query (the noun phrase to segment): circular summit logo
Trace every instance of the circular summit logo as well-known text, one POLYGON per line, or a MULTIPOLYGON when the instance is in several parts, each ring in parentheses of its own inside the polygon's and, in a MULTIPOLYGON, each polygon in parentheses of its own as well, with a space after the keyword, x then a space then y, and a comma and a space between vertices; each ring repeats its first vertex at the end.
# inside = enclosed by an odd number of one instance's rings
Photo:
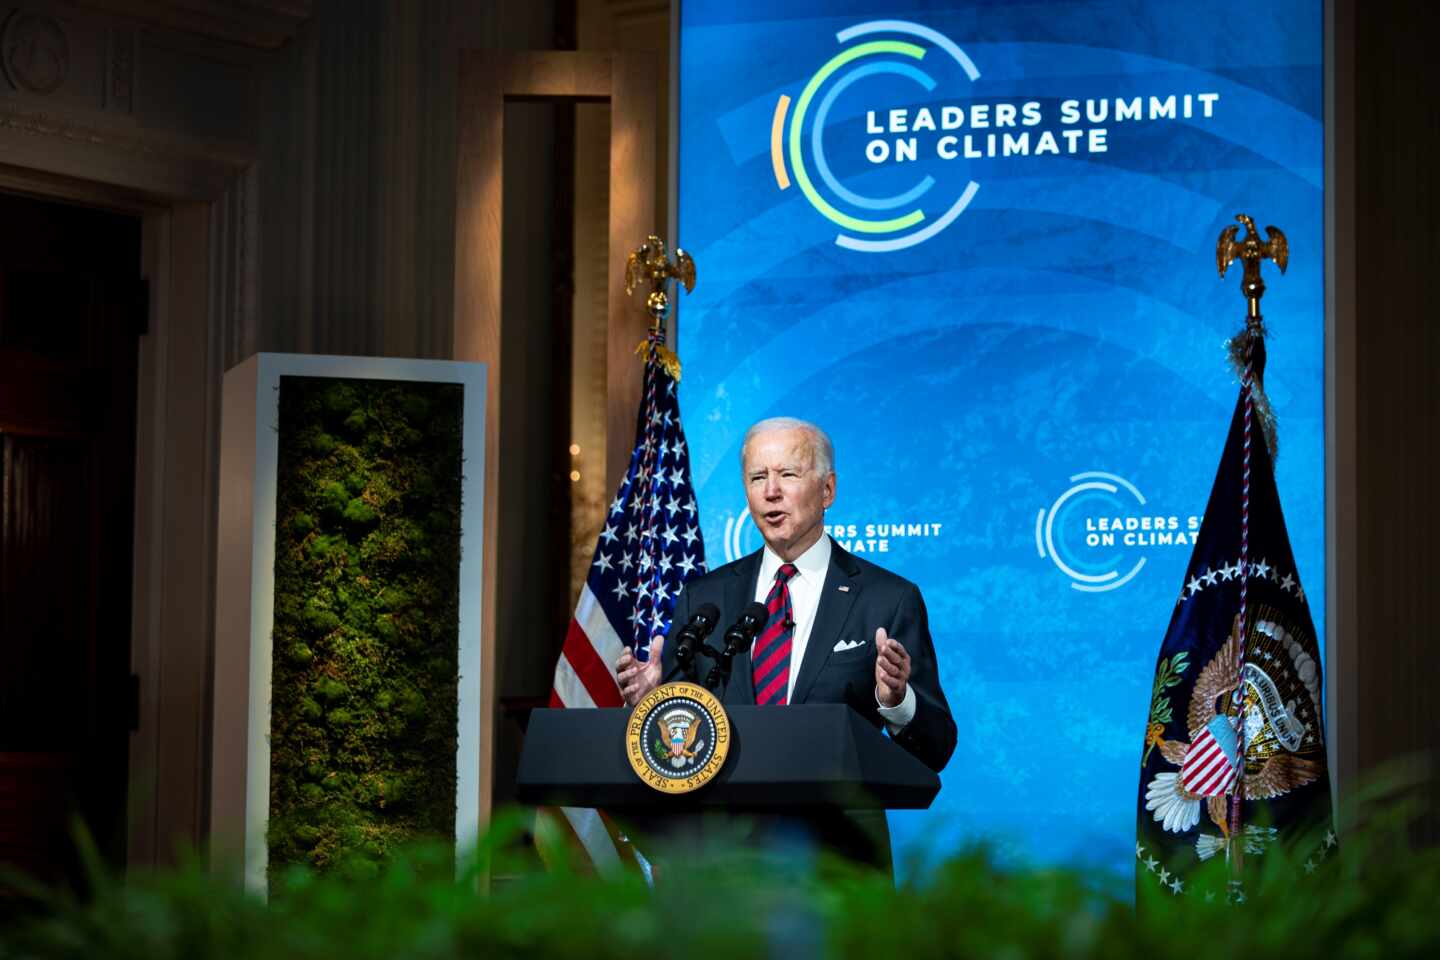
POLYGON ((1201 517, 1155 513, 1140 490, 1127 479, 1108 472, 1086 471, 1069 477, 1070 485, 1049 507, 1038 510, 1034 533, 1038 557, 1049 560, 1071 580, 1070 586, 1077 591, 1097 593, 1116 589, 1133 580, 1147 562, 1146 552, 1156 548, 1193 547, 1198 536, 1201 517))
POLYGON ((626 752, 632 768, 647 785, 661 792, 679 794, 694 791, 714 778, 726 762, 730 740, 730 728, 728 718, 719 700, 708 691, 693 683, 677 682, 659 686, 637 704, 627 725, 626 752))
MULTIPOLYGON (((885 253, 918 245, 941 232, 965 210, 980 187, 970 178, 955 198, 921 203, 936 185, 935 177, 926 174, 904 190, 884 197, 862 194, 836 176, 827 159, 824 136, 835 100, 855 82, 884 75, 900 77, 933 94, 939 81, 921 66, 928 54, 938 51, 953 61, 972 84, 981 75, 967 54, 948 37, 924 25, 898 20, 880 20, 857 24, 835 34, 842 49, 811 77, 793 103, 788 95, 780 95, 772 120, 770 152, 775 179, 782 192, 791 186, 791 178, 814 209, 845 231, 836 236, 836 245, 863 253, 885 253), (841 211, 836 204, 865 212, 859 216, 841 211), (812 178, 812 170, 824 188, 823 194, 812 178)), ((882 109, 865 111, 866 135, 865 158, 871 165, 915 160, 916 140, 904 135, 916 130, 945 131, 944 117, 938 122, 929 110, 882 109)), ((942 159, 957 157, 958 136, 942 136, 935 146, 942 159)))
MULTIPOLYGON (((932 28, 903 20, 872 20, 836 32, 839 49, 799 89, 798 96, 780 95, 772 116, 769 147, 775 181, 782 192, 795 185, 813 209, 841 229, 834 243, 861 253, 884 253, 911 248, 940 234, 972 203, 980 187, 973 172, 1015 162, 1029 165, 1029 158, 1066 157, 1077 159, 1110 151, 1132 149, 1155 141, 1128 135, 1137 123, 1201 124, 1216 117, 1221 93, 1199 89, 1158 89, 1143 96, 1127 91, 1116 94, 1086 90, 1084 97, 1052 93, 1043 100, 1014 90, 1020 63, 1002 63, 982 92, 976 89, 981 73, 960 45, 932 28)), ((1072 79, 1089 87, 1097 78, 1078 75, 1072 79)), ((1058 75, 1043 73, 1048 89, 1058 75)))

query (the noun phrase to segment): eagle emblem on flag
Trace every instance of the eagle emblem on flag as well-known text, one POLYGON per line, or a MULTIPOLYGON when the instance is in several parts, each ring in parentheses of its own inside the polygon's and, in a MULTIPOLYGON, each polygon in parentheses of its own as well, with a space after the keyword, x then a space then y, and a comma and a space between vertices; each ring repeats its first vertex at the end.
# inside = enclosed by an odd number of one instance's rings
MULTIPOLYGON (((1236 784, 1241 762, 1245 763, 1244 799, 1274 799, 1317 780, 1325 771, 1322 743, 1314 725, 1321 713, 1318 671, 1303 642, 1278 620, 1278 611, 1262 608, 1254 622, 1247 645, 1256 659, 1246 664, 1239 725, 1224 710, 1237 683, 1235 670, 1238 617, 1229 638, 1201 671, 1193 687, 1186 725, 1191 740, 1165 739, 1162 725, 1151 729, 1148 740, 1166 761, 1180 769, 1156 774, 1146 788, 1146 808, 1167 832, 1185 833, 1199 825, 1202 803, 1212 823, 1224 834, 1227 830, 1226 798, 1236 784)), ((1204 859, 1215 843, 1202 835, 1196 846, 1204 859)))

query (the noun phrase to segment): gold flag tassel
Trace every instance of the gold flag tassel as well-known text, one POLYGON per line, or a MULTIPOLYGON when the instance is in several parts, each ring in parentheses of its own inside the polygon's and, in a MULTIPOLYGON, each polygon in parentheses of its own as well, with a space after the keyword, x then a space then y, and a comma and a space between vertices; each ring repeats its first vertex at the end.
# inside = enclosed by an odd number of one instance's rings
POLYGON ((651 359, 647 351, 653 350, 653 357, 661 366, 670 377, 678 383, 681 379, 681 364, 677 355, 656 338, 648 337, 637 345, 634 354, 651 359))

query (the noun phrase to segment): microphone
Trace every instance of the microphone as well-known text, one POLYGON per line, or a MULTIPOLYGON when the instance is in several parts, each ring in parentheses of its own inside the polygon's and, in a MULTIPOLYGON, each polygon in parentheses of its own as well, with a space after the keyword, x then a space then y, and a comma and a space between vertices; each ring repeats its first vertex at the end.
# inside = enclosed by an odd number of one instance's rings
POLYGON ((690 619, 675 635, 675 651, 676 669, 682 671, 693 679, 696 648, 700 646, 713 630, 718 620, 719 610, 714 603, 704 603, 694 612, 690 619))
POLYGON ((755 600, 747 606, 737 621, 725 633, 726 647, 725 653, 732 657, 752 644, 756 635, 769 619, 769 612, 766 606, 755 600))
POLYGON ((724 636, 725 644, 706 680, 706 686, 716 690, 721 683, 728 683, 733 658, 740 652, 752 644, 756 635, 769 619, 769 611, 765 605, 757 601, 749 604, 738 619, 727 629, 724 636))

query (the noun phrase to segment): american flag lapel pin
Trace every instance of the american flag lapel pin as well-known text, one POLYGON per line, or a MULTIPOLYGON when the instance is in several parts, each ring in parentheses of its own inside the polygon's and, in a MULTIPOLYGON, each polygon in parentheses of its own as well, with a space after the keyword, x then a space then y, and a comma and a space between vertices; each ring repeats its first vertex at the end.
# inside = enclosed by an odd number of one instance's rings
POLYGON ((841 592, 849 592, 850 588, 848 585, 840 585, 836 588, 841 592))

